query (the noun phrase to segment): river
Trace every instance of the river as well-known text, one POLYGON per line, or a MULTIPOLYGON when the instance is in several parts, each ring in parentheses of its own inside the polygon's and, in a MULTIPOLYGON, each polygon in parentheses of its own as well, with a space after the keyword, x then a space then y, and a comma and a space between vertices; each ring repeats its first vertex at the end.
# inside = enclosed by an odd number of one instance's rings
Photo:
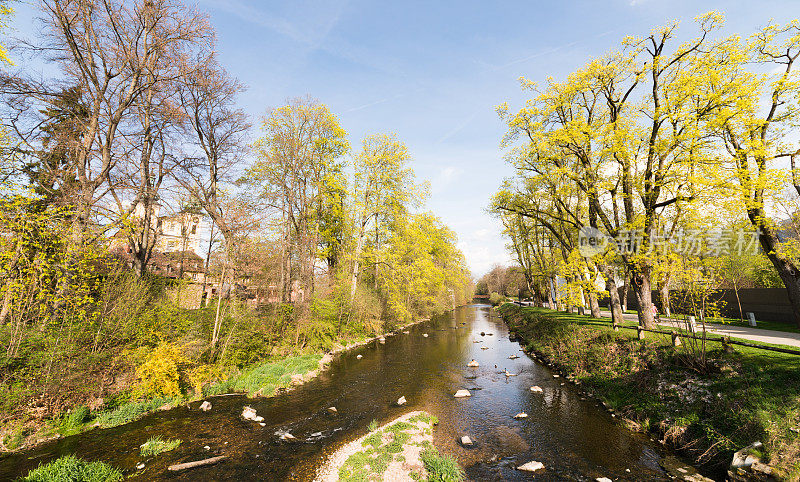
POLYGON ((530 476, 513 468, 534 459, 543 463, 546 469, 536 473, 536 480, 595 480, 598 476, 619 480, 670 480, 659 467, 660 449, 645 436, 626 430, 592 399, 584 399, 578 389, 521 352, 519 343, 510 341, 505 324, 485 305, 471 305, 410 328, 408 333, 387 337, 385 344, 375 342, 337 357, 327 371, 299 388, 268 399, 251 399, 238 395, 209 398, 214 408, 206 413, 197 410, 198 403, 152 414, 131 424, 63 438, 0 460, 0 481, 23 475, 31 468, 69 452, 87 459, 105 461, 125 470, 126 475, 135 474, 139 445, 155 434, 184 440, 178 448, 146 461, 146 467, 129 480, 312 480, 319 465, 340 446, 364 434, 373 419, 383 424, 411 410, 426 410, 441 420, 433 436, 439 451, 455 456, 471 480, 530 480, 530 476), (229 459, 216 465, 174 474, 166 472, 167 465, 210 457, 225 454, 229 459), (264 419, 265 426, 239 418, 243 405, 251 405, 264 419), (275 432, 288 431, 300 440, 295 443, 282 442, 275 432), (471 448, 462 448, 457 439, 466 433, 476 444, 471 448), (453 394, 464 387, 472 392, 472 397, 453 399, 453 394), (403 395, 409 402, 400 408, 394 402, 403 395), (543 394, 529 391, 532 385, 542 386, 543 394), (479 362, 480 368, 466 367, 472 358, 479 362), (527 419, 513 419, 518 412, 527 412, 527 419), (336 415, 327 411, 330 406, 338 408, 336 415), (506 377, 504 369, 517 376, 506 377))

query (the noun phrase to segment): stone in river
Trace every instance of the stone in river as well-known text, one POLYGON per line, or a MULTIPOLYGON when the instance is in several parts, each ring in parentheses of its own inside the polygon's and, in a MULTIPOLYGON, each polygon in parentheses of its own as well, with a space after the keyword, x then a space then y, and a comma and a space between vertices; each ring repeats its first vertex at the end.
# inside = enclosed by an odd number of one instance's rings
POLYGON ((258 417, 256 410, 248 406, 244 406, 243 410, 241 415, 244 419, 258 422, 263 421, 263 417, 258 417))
POLYGON ((426 334, 425 332, 422 336, 427 338, 428 336, 427 332, 426 334))
POLYGON ((468 447, 473 445, 473 443, 470 437, 466 435, 465 435, 461 437, 460 441, 462 445, 463 446, 468 447))
POLYGON ((596 481, 597 482, 613 482, 612 480, 606 477, 599 477, 595 479, 596 481))
POLYGON ((336 407, 334 406, 332 406, 327 409, 330 413, 337 413, 338 411, 336 407))
POLYGON ((201 405, 200 404, 199 409, 205 412, 210 410, 212 407, 211 403, 207 401, 203 401, 201 405))
POLYGON ((382 344, 384 344, 386 340, 385 339, 384 337, 381 337, 377 340, 382 344))
POLYGON ((403 396, 401 396, 396 402, 398 406, 402 406, 406 404, 407 402, 406 398, 403 396))
POLYGON ((360 360, 361 359, 364 357, 360 354, 355 357, 360 360))
POLYGON ((528 414, 524 412, 521 412, 517 414, 512 418, 518 419, 527 418, 528 416, 528 414))
POLYGON ((543 392, 543 389, 541 387, 537 386, 533 386, 529 389, 533 392, 543 392))
POLYGON ((479 363, 476 360, 472 359, 472 361, 468 363, 468 367, 479 367, 479 363))
POLYGON ((516 355, 511 355, 507 358, 514 360, 512 359, 517 359, 520 357, 516 355))
POLYGON ((518 470, 530 472, 534 472, 544 468, 544 466, 541 462, 535 461, 531 461, 527 463, 517 467, 518 470))
POLYGON ((472 395, 471 394, 468 390, 464 389, 459 389, 454 395, 455 398, 460 398, 469 397, 472 395))

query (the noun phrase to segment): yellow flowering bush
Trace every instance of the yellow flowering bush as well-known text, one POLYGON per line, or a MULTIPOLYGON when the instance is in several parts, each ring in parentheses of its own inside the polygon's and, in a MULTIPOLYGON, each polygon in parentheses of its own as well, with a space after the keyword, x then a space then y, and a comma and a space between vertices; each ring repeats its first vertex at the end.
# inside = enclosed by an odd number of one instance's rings
POLYGON ((171 343, 162 342, 147 356, 145 360, 136 370, 137 375, 140 380, 140 389, 144 394, 151 395, 163 394, 169 396, 180 396, 183 376, 188 360, 183 354, 181 348, 171 343))

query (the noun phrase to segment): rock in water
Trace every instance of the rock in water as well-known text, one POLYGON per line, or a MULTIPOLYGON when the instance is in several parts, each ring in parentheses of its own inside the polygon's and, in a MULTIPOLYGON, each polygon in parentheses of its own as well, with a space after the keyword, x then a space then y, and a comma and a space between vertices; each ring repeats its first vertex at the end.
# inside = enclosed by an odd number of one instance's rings
POLYGON ((511 355, 507 358, 514 360, 514 359, 518 359, 520 357, 516 355, 511 355))
POLYGON ((422 336, 427 338, 428 336, 427 332, 426 334, 425 332, 422 336))
POLYGON ((530 472, 534 472, 544 468, 544 466, 541 462, 535 461, 531 461, 527 463, 517 467, 518 470, 530 472))
POLYGON ((599 477, 595 479, 596 481, 597 482, 613 482, 612 480, 606 477, 599 477))
POLYGON ((377 340, 380 342, 378 343, 385 344, 385 340, 386 341, 384 337, 381 337, 377 340))
POLYGON ((286 441, 296 441, 297 439, 291 433, 284 431, 275 432, 277 436, 278 435, 281 440, 286 441))
POLYGON ((360 360, 361 359, 364 357, 360 354, 355 357, 360 360))
POLYGON ((470 437, 466 435, 465 435, 461 437, 460 441, 462 445, 463 446, 468 447, 473 446, 473 443, 470 437))
POLYGON ((487 350, 490 348, 488 347, 484 347, 486 346, 482 347, 481 346, 481 350, 487 350))
POLYGON ((338 413, 338 411, 336 407, 334 406, 332 406, 327 409, 330 413, 338 413))
POLYGON ((243 410, 241 415, 244 419, 254 421, 257 417, 257 411, 249 406, 244 406, 243 410))
POLYGON ((472 361, 468 363, 468 367, 479 367, 479 363, 476 360, 472 359, 472 361))
POLYGON ((212 404, 211 403, 207 401, 203 401, 201 405, 200 404, 199 409, 205 412, 210 410, 212 408, 212 404))
POLYGON ((528 416, 528 414, 524 412, 521 412, 517 414, 512 418, 518 419, 527 418, 528 416))
POLYGON ((537 386, 533 386, 529 389, 533 392, 539 392, 539 393, 543 392, 543 389, 541 387, 537 386))
POLYGON ((406 404, 407 402, 406 398, 403 396, 401 396, 396 402, 398 406, 402 406, 406 404))
POLYGON ((464 389, 459 389, 454 395, 455 398, 460 398, 469 397, 472 395, 471 394, 468 390, 464 389))
POLYGON ((136 469, 139 470, 145 468, 145 464, 140 462, 140 463, 136 465, 136 469))

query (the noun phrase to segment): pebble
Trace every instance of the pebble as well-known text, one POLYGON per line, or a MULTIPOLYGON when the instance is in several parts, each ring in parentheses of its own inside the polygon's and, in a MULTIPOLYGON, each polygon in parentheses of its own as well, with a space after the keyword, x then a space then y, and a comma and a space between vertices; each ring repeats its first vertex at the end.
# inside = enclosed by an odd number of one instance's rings
POLYGON ((533 392, 539 392, 539 393, 543 392, 543 389, 541 387, 537 386, 533 386, 529 389, 533 392))
POLYGON ((470 437, 466 435, 465 435, 461 437, 460 441, 462 445, 466 447, 474 445, 470 437))
POLYGON ((459 389, 454 395, 455 398, 460 398, 469 397, 472 395, 471 394, 468 390, 464 389, 459 389))
POLYGON ((544 466, 541 462, 535 461, 531 461, 527 463, 517 467, 517 470, 532 472, 539 470, 544 468, 544 466))

